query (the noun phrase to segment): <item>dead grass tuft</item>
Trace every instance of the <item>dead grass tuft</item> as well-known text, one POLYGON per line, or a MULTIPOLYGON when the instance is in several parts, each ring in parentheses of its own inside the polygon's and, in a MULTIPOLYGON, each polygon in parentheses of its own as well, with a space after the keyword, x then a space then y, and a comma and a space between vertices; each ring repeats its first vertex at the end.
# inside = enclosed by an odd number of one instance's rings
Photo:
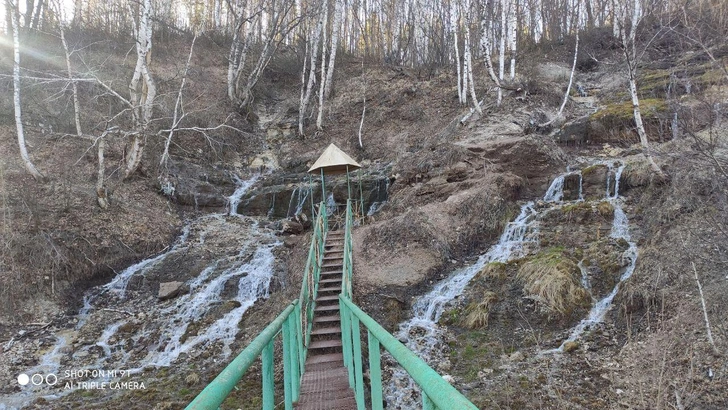
POLYGON ((491 291, 486 291, 483 295, 482 300, 472 303, 466 308, 465 313, 466 315, 462 321, 462 326, 471 329, 475 329, 484 328, 488 326, 489 313, 493 305, 498 302, 498 298, 497 294, 491 291))
POLYGON ((567 316, 577 308, 588 306, 591 300, 589 294, 580 284, 580 271, 576 263, 570 258, 566 256, 561 248, 552 248, 535 255, 520 266, 516 277, 521 282, 528 297, 538 302, 550 312, 563 316, 567 316))

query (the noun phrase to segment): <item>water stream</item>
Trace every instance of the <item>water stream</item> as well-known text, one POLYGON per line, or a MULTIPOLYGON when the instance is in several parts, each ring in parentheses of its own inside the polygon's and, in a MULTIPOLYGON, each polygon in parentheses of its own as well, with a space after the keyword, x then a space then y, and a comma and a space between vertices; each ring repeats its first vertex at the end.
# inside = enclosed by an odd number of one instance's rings
MULTIPOLYGON (((55 344, 41 358, 38 365, 23 371, 27 374, 57 375, 60 383, 52 386, 27 384, 16 394, 0 396, 0 410, 21 408, 39 397, 53 399, 72 392, 63 388, 62 372, 71 368, 98 369, 125 369, 130 375, 149 368, 171 366, 182 357, 196 357, 203 354, 216 360, 228 358, 243 315, 258 299, 268 297, 275 259, 274 251, 280 244, 273 234, 258 227, 258 222, 237 214, 239 200, 260 176, 256 175, 246 180, 236 178, 237 188, 228 199, 228 208, 225 214, 207 215, 188 222, 172 246, 164 252, 130 266, 117 274, 109 283, 89 290, 83 297, 83 305, 76 316, 76 326, 55 334, 55 344), (159 270, 175 270, 176 263, 198 253, 204 260, 211 250, 199 248, 207 241, 213 241, 213 250, 227 244, 230 249, 237 248, 237 254, 225 252, 205 262, 199 272, 184 283, 188 291, 170 300, 160 301, 143 288, 130 291, 130 285, 159 270), (229 235, 230 243, 219 236, 229 235), (85 341, 79 345, 76 341, 80 337, 85 341)), ((85 378, 90 383, 101 378, 85 378)))
MULTIPOLYGON (((507 225, 498 242, 494 245, 472 265, 455 271, 445 280, 435 285, 433 290, 419 298, 413 305, 413 315, 411 319, 401 324, 396 336, 421 358, 432 365, 444 359, 442 344, 442 331, 437 323, 448 303, 460 296, 471 279, 489 262, 504 262, 523 257, 538 250, 539 219, 551 210, 558 209, 567 204, 584 201, 582 170, 573 171, 567 168, 567 172, 556 177, 542 199, 549 206, 537 208, 532 201, 522 205, 520 213, 516 219, 507 225), (578 198, 573 201, 564 201, 564 180, 571 175, 579 175, 579 189, 578 198)), ((634 271, 637 258, 637 245, 630 240, 629 222, 622 206, 623 199, 619 197, 619 182, 625 166, 623 163, 610 162, 597 162, 608 167, 605 198, 614 206, 614 220, 610 236, 615 239, 624 239, 629 245, 622 255, 626 267, 617 284, 608 295, 595 302, 587 317, 571 330, 569 338, 563 342, 576 340, 591 326, 603 320, 621 284, 630 277, 634 271), (612 175, 615 179, 614 187, 610 186, 612 175)), ((418 389, 411 378, 400 367, 395 367, 385 393, 389 408, 405 409, 418 407, 418 389)), ((592 290, 587 270, 581 261, 578 265, 582 273, 581 282, 585 289, 592 290)), ((563 351, 563 344, 553 351, 563 351)))

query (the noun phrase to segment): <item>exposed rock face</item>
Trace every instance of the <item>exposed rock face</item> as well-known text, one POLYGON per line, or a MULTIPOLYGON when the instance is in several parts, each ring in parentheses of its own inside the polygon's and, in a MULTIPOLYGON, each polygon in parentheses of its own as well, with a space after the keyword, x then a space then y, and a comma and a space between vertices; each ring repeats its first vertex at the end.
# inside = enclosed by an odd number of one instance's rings
POLYGON ((191 206, 198 208, 205 207, 221 208, 227 205, 227 196, 231 194, 235 188, 235 184, 230 171, 209 166, 205 166, 188 163, 174 165, 171 169, 169 179, 174 187, 173 197, 180 205, 191 206))
POLYGON ((184 282, 174 281, 172 282, 168 282, 160 283, 158 295, 158 299, 162 301, 174 298, 184 293, 187 293, 189 290, 184 282))
MULTIPOLYGON (((312 196, 314 205, 322 201, 320 178, 314 178, 310 186, 307 174, 288 174, 281 177, 274 178, 264 181, 264 185, 258 188, 252 189, 242 198, 238 210, 240 214, 255 216, 267 216, 271 218, 291 218, 301 213, 311 215, 312 196)), ((370 174, 362 177, 362 184, 361 193, 363 193, 365 214, 371 210, 372 206, 387 201, 389 180, 384 174, 370 174)), ((345 177, 334 178, 326 177, 326 194, 333 193, 334 201, 340 206, 346 203, 349 194, 345 177)), ((360 198, 359 184, 358 177, 352 177, 350 182, 352 199, 360 198)))

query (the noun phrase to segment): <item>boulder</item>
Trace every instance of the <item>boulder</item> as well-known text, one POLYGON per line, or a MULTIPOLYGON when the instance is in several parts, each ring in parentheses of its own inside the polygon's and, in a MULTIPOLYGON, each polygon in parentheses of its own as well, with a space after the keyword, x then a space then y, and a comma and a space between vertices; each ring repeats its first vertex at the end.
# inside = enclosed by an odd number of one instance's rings
POLYGON ((301 224, 295 221, 287 220, 286 220, 282 222, 282 224, 281 229, 283 233, 288 234, 292 234, 297 235, 303 232, 304 228, 301 224))
POLYGON ((184 282, 174 281, 172 282, 165 282, 160 284, 158 295, 158 299, 162 301, 166 300, 171 299, 185 293, 189 290, 184 282))

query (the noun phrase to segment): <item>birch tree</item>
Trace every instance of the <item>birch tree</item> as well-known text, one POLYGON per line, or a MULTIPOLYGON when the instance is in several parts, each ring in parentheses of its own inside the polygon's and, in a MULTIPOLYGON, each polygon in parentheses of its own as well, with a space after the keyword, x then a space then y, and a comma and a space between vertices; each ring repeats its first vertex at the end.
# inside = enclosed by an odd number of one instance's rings
POLYGON ((11 16, 11 21, 13 41, 13 93, 14 115, 16 126, 18 143, 21 157, 25 168, 36 180, 42 180, 44 177, 36 168, 29 156, 26 145, 24 129, 22 121, 21 96, 20 83, 20 43, 19 34, 20 28, 18 4, 11 1, 13 0, 6 0, 6 7, 7 11, 11 16))
MULTIPOLYGON (((313 35, 310 39, 310 45, 306 48, 310 49, 310 53, 308 56, 309 63, 308 68, 308 80, 302 85, 303 89, 299 106, 299 120, 298 124, 299 130, 299 135, 304 136, 304 123, 314 85, 315 84, 317 57, 318 57, 320 41, 323 28, 325 22, 323 13, 319 18, 315 29, 313 35)), ((304 77, 305 77, 307 67, 304 63, 303 69, 304 77)), ((320 4, 324 4, 323 0, 320 4)))
MULTIPOLYGON (((318 130, 323 130, 323 117, 324 93, 327 75, 326 74, 326 47, 327 37, 326 30, 323 30, 321 44, 322 49, 321 62, 321 74, 319 88, 319 105, 316 125, 318 130)), ((323 21, 328 22, 328 6, 325 2, 323 5, 323 21)))
POLYGON ((134 173, 140 164, 153 113, 154 100, 156 96, 156 86, 150 72, 149 65, 151 59, 152 39, 152 27, 151 23, 152 5, 151 0, 143 0, 137 13, 138 19, 133 19, 133 32, 136 43, 137 58, 135 70, 129 85, 130 101, 133 106, 132 115, 136 130, 133 134, 129 149, 127 151, 127 161, 124 173, 124 180, 134 173))
POLYGON ((468 91, 469 91, 476 111, 482 115, 482 110, 478 101, 475 91, 473 74, 470 39, 470 29, 472 10, 470 0, 466 0, 466 14, 465 25, 464 48, 464 66, 465 70, 464 77, 467 76, 468 91))
POLYGON ((628 74, 628 85, 633 107, 633 115, 640 142, 654 170, 661 173, 659 168, 652 157, 649 151, 649 144, 641 114, 637 83, 637 65, 638 61, 636 35, 638 27, 643 17, 642 6, 640 0, 614 0, 613 5, 615 16, 615 25, 625 58, 628 74))
POLYGON ((481 50, 483 54, 484 61, 489 77, 498 89, 498 95, 497 104, 500 105, 501 101, 501 89, 500 81, 495 72, 491 56, 492 48, 491 32, 492 22, 488 17, 488 9, 490 2, 486 0, 483 5, 481 20, 481 50))

